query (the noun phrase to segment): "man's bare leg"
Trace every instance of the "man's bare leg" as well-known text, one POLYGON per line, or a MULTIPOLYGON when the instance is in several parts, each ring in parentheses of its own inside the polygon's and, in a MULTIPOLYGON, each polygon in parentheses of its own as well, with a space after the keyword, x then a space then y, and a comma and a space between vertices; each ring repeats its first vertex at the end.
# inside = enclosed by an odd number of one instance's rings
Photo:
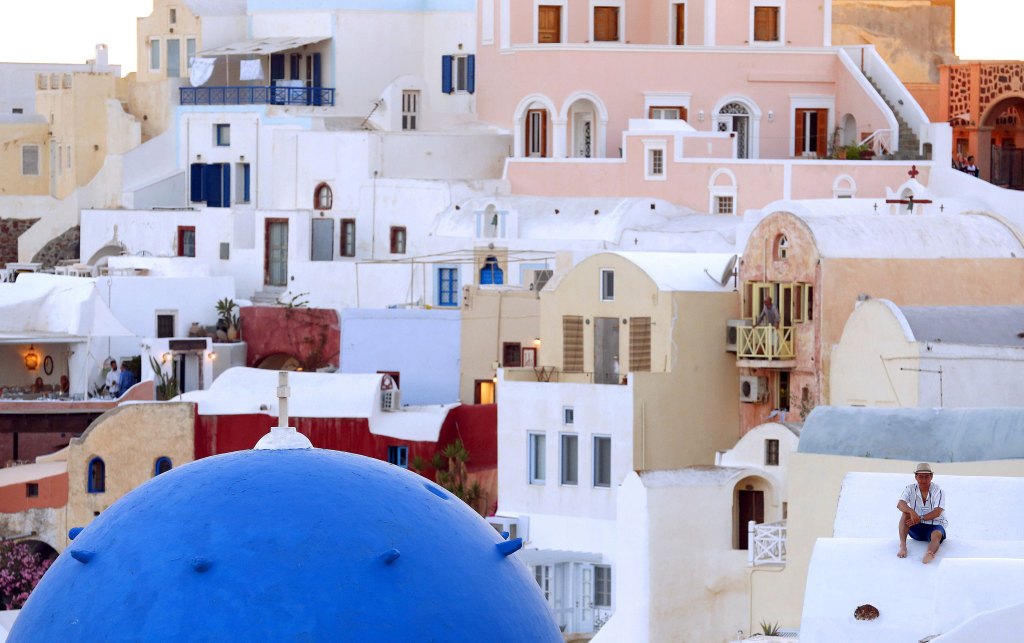
POLYGON ((942 534, 938 530, 931 532, 931 535, 927 551, 922 560, 925 565, 933 561, 936 556, 938 550, 941 543, 942 534))
POLYGON ((901 512, 900 515, 898 527, 900 540, 900 546, 897 555, 900 558, 906 558, 907 554, 907 547, 906 543, 909 530, 906 520, 906 514, 901 512))

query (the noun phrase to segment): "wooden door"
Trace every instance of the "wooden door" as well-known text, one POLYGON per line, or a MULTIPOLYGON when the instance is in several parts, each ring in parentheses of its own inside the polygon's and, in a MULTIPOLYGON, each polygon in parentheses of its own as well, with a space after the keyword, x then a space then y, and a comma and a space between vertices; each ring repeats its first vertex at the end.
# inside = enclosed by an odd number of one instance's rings
POLYGON ((764 523, 764 492, 759 490, 739 490, 737 498, 738 506, 737 549, 745 550, 749 549, 748 534, 748 522, 753 521, 759 524, 764 523))
POLYGON ((827 133, 828 109, 796 109, 794 114, 795 124, 795 135, 794 156, 799 157, 803 156, 805 152, 814 152, 818 158, 824 158, 827 154, 827 133))
POLYGON ((599 317, 594 319, 594 382, 602 384, 619 384, 619 362, 618 358, 619 344, 619 319, 599 317))
POLYGON ((674 45, 685 45, 685 3, 678 3, 674 5, 675 14, 674 27, 674 45))
POLYGON ((619 40, 619 35, 618 31, 619 23, 619 7, 599 6, 594 8, 594 40, 597 42, 614 42, 619 40))
POLYGON ((288 228, 288 223, 286 219, 267 219, 265 225, 265 265, 264 284, 272 286, 287 286, 288 228))
POLYGON ((559 43, 561 31, 561 6, 541 5, 538 9, 538 43, 559 43))

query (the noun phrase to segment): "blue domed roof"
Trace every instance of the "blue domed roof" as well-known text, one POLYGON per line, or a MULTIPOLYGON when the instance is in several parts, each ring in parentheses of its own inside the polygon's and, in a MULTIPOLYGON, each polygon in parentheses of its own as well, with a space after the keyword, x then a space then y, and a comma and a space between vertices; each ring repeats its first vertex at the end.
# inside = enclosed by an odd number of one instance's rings
POLYGON ((515 543, 504 539, 458 498, 422 477, 398 467, 353 454, 317 449, 242 451, 200 460, 156 477, 119 500, 81 532, 45 575, 16 621, 9 641, 140 640, 559 641, 563 640, 533 577, 514 554, 515 543))

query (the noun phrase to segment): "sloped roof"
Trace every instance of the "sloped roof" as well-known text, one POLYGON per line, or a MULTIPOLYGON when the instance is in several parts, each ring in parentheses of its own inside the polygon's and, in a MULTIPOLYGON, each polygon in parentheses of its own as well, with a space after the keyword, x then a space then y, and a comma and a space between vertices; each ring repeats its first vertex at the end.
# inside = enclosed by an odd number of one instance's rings
POLYGON ((107 336, 134 336, 113 315, 96 290, 96 279, 32 273, 20 274, 16 283, 0 286, 0 339, 43 338, 54 340, 64 337, 107 336))
POLYGON ((1024 338, 1018 337, 1018 333, 1024 331, 1024 306, 985 306, 981 307, 961 306, 949 306, 947 307, 903 307, 899 308, 911 329, 916 341, 925 342, 939 342, 963 344, 1024 347, 1024 338))
POLYGON ((205 16, 220 16, 245 15, 247 11, 247 4, 246 0, 185 0, 185 4, 194 15, 202 17, 205 16))
POLYGON ((964 408, 944 409, 835 407, 819 406, 812 411, 805 422, 797 452, 803 453, 931 462, 968 462, 1024 458, 1024 408, 964 408))
POLYGON ((823 257, 836 258, 1002 258, 1024 257, 1024 247, 1008 227, 990 217, 976 214, 879 215, 852 215, 808 214, 800 217, 812 233, 819 252, 823 257))
POLYGON ((611 252, 630 261, 646 273, 657 285, 661 291, 680 291, 727 292, 733 289, 732 278, 728 279, 723 286, 719 280, 735 254, 666 252, 611 252))

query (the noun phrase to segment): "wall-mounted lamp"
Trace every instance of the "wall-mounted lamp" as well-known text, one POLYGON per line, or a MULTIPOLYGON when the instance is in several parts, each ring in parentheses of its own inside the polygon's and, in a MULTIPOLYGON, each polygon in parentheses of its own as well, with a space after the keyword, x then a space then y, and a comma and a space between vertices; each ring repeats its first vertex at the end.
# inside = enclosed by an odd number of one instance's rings
POLYGON ((774 114, 773 110, 769 110, 767 113, 767 117, 769 122, 773 122, 774 120, 774 114))
POLYGON ((703 122, 705 117, 705 115, 704 110, 699 110, 698 115, 698 121, 703 122))
POLYGON ((196 158, 197 161, 201 161, 202 159, 202 155, 197 153, 196 158))
POLYGON ((34 345, 30 345, 28 352, 24 355, 24 362, 27 369, 31 371, 37 370, 39 366, 39 354, 34 350, 34 345))
POLYGON ((540 338, 536 336, 533 340, 533 345, 536 347, 540 347, 542 342, 540 338))
POLYGON ((162 363, 166 363, 170 360, 172 356, 170 352, 166 352, 162 354, 161 359, 162 363))
POLYGON ((216 359, 216 353, 210 351, 207 355, 208 360, 213 361, 216 359))
POLYGON ((244 162, 245 160, 245 156, 241 154, 239 158, 240 162, 244 162))

